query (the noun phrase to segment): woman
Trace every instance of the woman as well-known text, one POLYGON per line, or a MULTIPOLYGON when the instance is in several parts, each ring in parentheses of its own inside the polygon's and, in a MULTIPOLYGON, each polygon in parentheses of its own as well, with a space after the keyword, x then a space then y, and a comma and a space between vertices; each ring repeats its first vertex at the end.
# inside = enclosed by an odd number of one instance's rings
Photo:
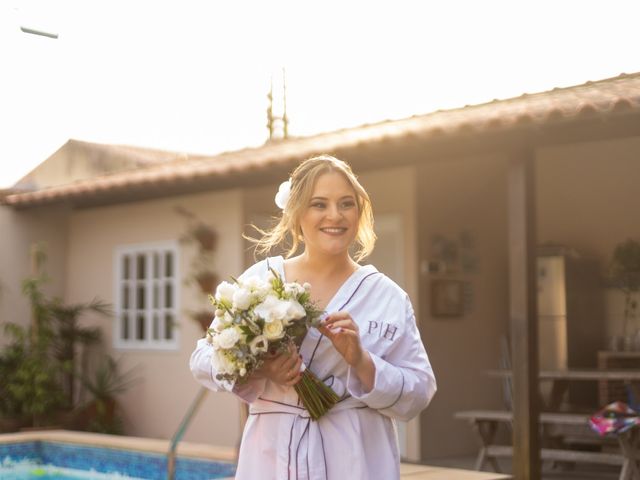
MULTIPOLYGON (((427 406, 436 390, 436 382, 418 331, 409 297, 397 285, 370 265, 360 266, 357 262, 372 252, 375 241, 371 203, 368 195, 346 163, 328 155, 307 159, 295 169, 289 182, 282 185, 275 201, 284 210, 279 223, 258 241, 258 252, 265 252, 290 237, 291 247, 286 257, 272 257, 257 263, 242 274, 265 276, 269 267, 275 268, 286 281, 309 282, 312 299, 327 314, 319 328, 309 330, 298 352, 294 349, 270 359, 243 384, 234 386, 232 392, 250 404, 249 416, 243 434, 236 477, 243 480, 264 479, 385 479, 398 479, 400 460, 394 419, 409 420, 427 406), (312 421, 300 402, 293 386, 299 381, 302 362, 342 398, 332 409, 317 421, 312 421), (353 245, 357 246, 354 261, 349 252, 353 245), (304 247, 301 254, 292 257, 301 243, 304 247)), ((222 390, 223 386, 217 382, 211 364, 211 347, 204 339, 199 341, 191 359, 191 370, 198 381, 212 390, 222 390)))

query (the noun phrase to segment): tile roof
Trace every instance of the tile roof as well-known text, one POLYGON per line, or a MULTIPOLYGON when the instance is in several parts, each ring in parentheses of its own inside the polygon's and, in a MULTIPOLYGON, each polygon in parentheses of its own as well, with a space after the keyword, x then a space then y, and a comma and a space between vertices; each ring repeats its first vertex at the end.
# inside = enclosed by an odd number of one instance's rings
POLYGON ((142 168, 146 168, 151 165, 188 158, 186 154, 155 149, 124 145, 103 144, 70 139, 45 160, 15 183, 12 188, 18 191, 33 191, 66 184, 118 172, 142 168), (51 165, 56 165, 60 173, 56 175, 51 174, 51 165))
POLYGON ((124 192, 156 185, 203 180, 224 175, 249 173, 277 165, 285 165, 315 154, 357 147, 368 143, 416 137, 426 140, 464 133, 483 133, 598 116, 640 112, 640 72, 565 88, 555 88, 549 91, 450 110, 443 110, 399 120, 392 120, 305 137, 293 138, 256 147, 210 156, 181 155, 174 160, 148 164, 145 168, 111 174, 35 191, 5 194, 3 203, 18 207, 80 199, 99 194, 119 195, 124 192))

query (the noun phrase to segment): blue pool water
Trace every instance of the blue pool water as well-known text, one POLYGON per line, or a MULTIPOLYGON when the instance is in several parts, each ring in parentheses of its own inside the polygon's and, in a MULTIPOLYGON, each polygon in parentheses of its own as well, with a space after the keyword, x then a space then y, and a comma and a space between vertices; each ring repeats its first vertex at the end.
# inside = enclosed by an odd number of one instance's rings
MULTIPOLYGON (((33 441, 0 445, 0 480, 13 480, 41 479, 50 480, 109 480, 113 479, 142 480, 166 480, 167 461, 166 455, 153 453, 87 446, 46 441, 33 441)), ((175 480, 208 480, 233 476, 235 472, 235 465, 228 463, 182 457, 177 457, 175 480)))

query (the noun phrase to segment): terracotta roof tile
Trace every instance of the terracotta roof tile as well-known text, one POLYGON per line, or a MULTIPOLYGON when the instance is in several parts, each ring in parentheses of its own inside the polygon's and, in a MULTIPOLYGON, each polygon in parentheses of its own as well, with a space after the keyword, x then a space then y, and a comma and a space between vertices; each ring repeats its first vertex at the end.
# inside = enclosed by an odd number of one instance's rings
MULTIPOLYGON (((305 137, 293 138, 255 148, 249 148, 208 157, 200 155, 170 154, 164 162, 156 161, 163 156, 152 150, 144 151, 150 161, 145 167, 135 170, 111 174, 41 190, 6 194, 2 201, 12 206, 27 206, 89 196, 98 192, 114 194, 159 183, 190 182, 238 172, 248 172, 301 159, 314 154, 333 151, 385 140, 404 139, 418 135, 428 140, 450 135, 481 133, 488 130, 500 130, 598 115, 621 114, 640 110, 640 72, 566 88, 555 88, 546 92, 522 95, 516 98, 492 101, 484 104, 449 110, 443 110, 398 120, 392 120, 305 137)), ((116 147, 121 150, 127 147, 116 147)))

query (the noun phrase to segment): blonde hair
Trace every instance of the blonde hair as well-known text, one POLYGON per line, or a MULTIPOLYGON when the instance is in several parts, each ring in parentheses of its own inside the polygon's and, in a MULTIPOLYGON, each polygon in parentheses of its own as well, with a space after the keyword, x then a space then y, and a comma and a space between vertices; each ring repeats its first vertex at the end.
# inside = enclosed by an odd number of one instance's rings
POLYGON ((368 194, 357 179, 350 166, 345 162, 329 155, 320 155, 303 161, 293 172, 290 179, 291 183, 290 196, 277 224, 272 228, 265 231, 253 226, 263 236, 258 239, 244 237, 256 243, 255 254, 268 254, 274 246, 285 245, 288 249, 285 256, 288 258, 296 252, 301 243, 300 232, 301 234, 300 219, 307 207, 317 180, 323 174, 337 172, 343 175, 355 192, 358 209, 358 222, 355 240, 357 248, 354 254, 355 261, 359 261, 368 256, 373 250, 376 239, 373 227, 374 222, 371 201, 368 194))

